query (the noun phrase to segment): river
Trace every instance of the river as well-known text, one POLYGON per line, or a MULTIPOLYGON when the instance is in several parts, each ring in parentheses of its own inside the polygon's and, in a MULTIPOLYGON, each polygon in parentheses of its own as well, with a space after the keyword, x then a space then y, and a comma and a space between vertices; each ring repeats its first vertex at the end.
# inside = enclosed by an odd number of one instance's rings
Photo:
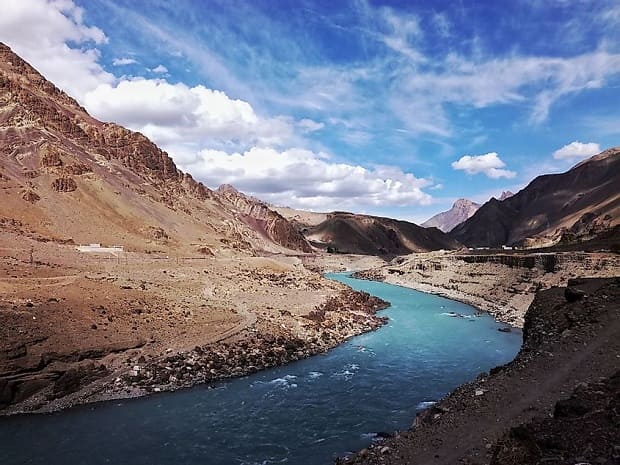
POLYGON ((473 379, 481 372, 512 360, 521 345, 521 331, 499 332, 502 325, 486 314, 476 316, 475 309, 459 302, 384 283, 353 279, 347 274, 339 273, 326 276, 392 302, 392 306, 380 313, 389 316, 389 323, 379 330, 356 337, 327 353, 210 387, 204 386, 137 399, 82 406, 49 415, 25 415, 0 419, 0 463, 4 465, 19 464, 115 464, 147 465, 160 464, 243 465, 288 463, 298 465, 332 464, 335 457, 367 446, 379 432, 391 432, 409 427, 417 411, 427 407, 461 384, 473 379), (462 316, 450 316, 450 311, 462 316))

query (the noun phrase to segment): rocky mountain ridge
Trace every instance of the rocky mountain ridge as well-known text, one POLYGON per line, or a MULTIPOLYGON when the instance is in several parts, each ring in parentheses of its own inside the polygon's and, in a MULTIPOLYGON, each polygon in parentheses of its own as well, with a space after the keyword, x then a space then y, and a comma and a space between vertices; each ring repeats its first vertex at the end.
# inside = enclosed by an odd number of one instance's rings
MULTIPOLYGON (((272 234, 265 234, 263 225, 243 220, 230 210, 230 204, 205 186, 177 168, 171 157, 143 135, 112 123, 101 122, 91 117, 76 101, 54 86, 4 44, 0 44, 0 149, 3 155, 0 161, 0 183, 6 198, 0 208, 0 216, 13 219, 36 235, 53 240, 69 240, 79 243, 120 243, 131 249, 182 247, 227 254, 240 252, 254 254, 262 250, 277 251, 290 247, 307 252, 309 247, 281 217, 274 223, 272 234), (289 232, 294 235, 290 241, 285 235, 289 232)), ((264 216, 269 214, 264 206, 259 213, 264 216)))
POLYGON ((286 248, 307 253, 314 251, 306 239, 290 222, 277 212, 271 209, 263 202, 255 198, 246 195, 240 192, 231 185, 221 185, 215 192, 222 201, 229 204, 231 208, 238 212, 240 219, 251 227, 263 233, 270 240, 286 248))

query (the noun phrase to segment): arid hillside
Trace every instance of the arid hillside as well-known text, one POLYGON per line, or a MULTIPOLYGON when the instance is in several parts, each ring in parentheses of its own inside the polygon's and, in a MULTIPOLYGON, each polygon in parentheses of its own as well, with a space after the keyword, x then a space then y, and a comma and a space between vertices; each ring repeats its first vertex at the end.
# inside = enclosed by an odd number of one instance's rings
MULTIPOLYGON (((122 245, 127 249, 139 251, 162 250, 170 247, 228 256, 232 250, 253 254, 264 250, 276 252, 286 249, 309 252, 308 244, 297 236, 289 240, 285 234, 296 232, 280 219, 274 240, 265 230, 264 224, 254 224, 233 211, 227 201, 177 168, 171 158, 141 134, 131 131, 112 123, 103 123, 93 118, 71 98, 58 89, 4 45, 0 45, 0 183, 3 195, 0 212, 4 227, 48 240, 80 244, 97 243, 122 245)), ((260 214, 265 215, 268 209, 263 208, 260 214)))
POLYGON ((386 305, 378 299, 351 290, 304 268, 299 257, 313 251, 309 244, 287 220, 263 204, 228 187, 214 192, 178 169, 170 157, 141 134, 97 120, 5 46, 0 44, 0 365, 0 413, 54 410, 82 402, 141 395, 240 375, 321 352, 354 335, 373 329, 385 322, 373 313, 386 305))
POLYGON ((620 223, 620 148, 616 147, 607 150, 580 163, 565 173, 539 176, 520 192, 502 201, 492 199, 486 203, 469 219, 450 232, 453 238, 470 247, 494 247, 519 245, 538 247, 588 241, 607 234, 620 223))
POLYGON ((305 212, 287 208, 280 208, 279 211, 301 231, 310 242, 318 248, 336 253, 361 254, 367 255, 386 256, 404 255, 414 252, 423 252, 444 249, 454 249, 462 246, 437 228, 424 228, 410 222, 380 217, 345 212, 319 213, 305 212))

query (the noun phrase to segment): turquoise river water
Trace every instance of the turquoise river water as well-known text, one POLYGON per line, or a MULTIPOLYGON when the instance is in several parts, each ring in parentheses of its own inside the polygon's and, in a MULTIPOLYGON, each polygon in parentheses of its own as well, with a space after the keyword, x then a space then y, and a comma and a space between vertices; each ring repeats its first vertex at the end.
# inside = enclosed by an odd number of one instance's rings
POLYGON ((271 464, 319 465, 333 463, 335 457, 367 446, 379 432, 389 432, 410 427, 416 412, 427 407, 461 384, 473 379, 481 372, 512 360, 521 346, 520 331, 499 332, 500 324, 487 315, 476 316, 475 309, 459 302, 383 283, 353 279, 347 274, 339 273, 326 276, 390 301, 393 305, 381 313, 389 317, 389 323, 379 330, 356 337, 327 353, 210 387, 204 386, 137 399, 81 406, 51 415, 25 415, 0 419, 0 464, 113 464, 117 465, 188 464, 214 465, 271 464), (451 317, 448 312, 456 312, 463 317, 451 317))

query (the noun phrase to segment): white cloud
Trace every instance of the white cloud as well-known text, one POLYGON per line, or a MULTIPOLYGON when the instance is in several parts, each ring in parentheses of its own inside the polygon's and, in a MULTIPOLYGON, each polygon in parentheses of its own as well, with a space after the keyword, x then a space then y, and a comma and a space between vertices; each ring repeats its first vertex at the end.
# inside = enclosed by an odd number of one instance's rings
POLYGON ((570 160, 583 159, 597 154, 601 152, 601 149, 598 143, 582 143, 578 141, 574 141, 553 152, 553 158, 559 160, 564 160, 568 159, 570 160))
POLYGON ((167 73, 168 71, 168 70, 164 65, 160 64, 156 67, 151 69, 152 72, 157 73, 167 73))
POLYGON ((172 84, 162 79, 140 79, 124 80, 115 85, 104 84, 87 93, 84 99, 85 105, 95 117, 108 121, 113 121, 143 133, 166 148, 176 144, 191 144, 197 151, 208 144, 212 147, 222 147, 228 144, 249 146, 254 144, 265 145, 269 144, 280 145, 293 137, 293 129, 288 119, 282 118, 260 118, 249 103, 238 99, 232 99, 223 92, 209 89, 201 85, 189 87, 182 83, 172 84))
POLYGON ((487 154, 470 156, 471 155, 465 155, 451 164, 452 168, 456 170, 462 170, 469 174, 475 174, 482 173, 491 178, 496 179, 504 177, 505 178, 513 178, 517 174, 513 171, 503 169, 506 165, 499 157, 497 153, 493 152, 487 154))
POLYGON ((103 69, 99 63, 99 51, 95 48, 90 48, 92 44, 102 44, 108 41, 106 35, 97 27, 86 26, 83 22, 83 10, 69 0, 61 0, 52 2, 41 0, 21 0, 2 3, 0 18, 0 40, 10 46, 13 51, 32 64, 47 78, 69 94, 79 99, 89 90, 100 84, 113 82, 114 76, 103 69), (69 43, 78 45, 72 47, 69 43))
POLYGON ((114 58, 112 62, 113 66, 121 66, 138 63, 135 59, 131 58, 130 58, 114 58))
POLYGON ((206 149, 182 162, 182 167, 213 188, 222 183, 230 183, 244 191, 276 204, 300 208, 321 209, 339 209, 365 206, 428 205, 432 197, 421 189, 433 185, 430 180, 418 178, 393 167, 379 166, 370 169, 357 165, 333 162, 328 154, 295 148, 283 151, 254 147, 243 153, 231 153, 206 149))

